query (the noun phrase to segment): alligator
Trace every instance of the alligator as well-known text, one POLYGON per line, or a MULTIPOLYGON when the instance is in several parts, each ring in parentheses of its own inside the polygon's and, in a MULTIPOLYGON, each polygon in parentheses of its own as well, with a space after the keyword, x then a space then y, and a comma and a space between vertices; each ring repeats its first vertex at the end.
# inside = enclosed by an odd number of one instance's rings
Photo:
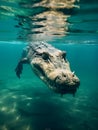
POLYGON ((69 93, 74 95, 76 92, 77 88, 79 88, 80 82, 79 78, 77 77, 75 73, 71 71, 69 62, 66 57, 66 52, 60 50, 45 42, 33 42, 26 46, 26 47, 23 51, 22 56, 17 65, 15 70, 17 75, 19 79, 23 69, 23 64, 30 64, 33 70, 37 75, 37 76, 45 82, 49 88, 51 88, 54 92, 59 93, 62 95, 64 94, 68 94, 69 93))

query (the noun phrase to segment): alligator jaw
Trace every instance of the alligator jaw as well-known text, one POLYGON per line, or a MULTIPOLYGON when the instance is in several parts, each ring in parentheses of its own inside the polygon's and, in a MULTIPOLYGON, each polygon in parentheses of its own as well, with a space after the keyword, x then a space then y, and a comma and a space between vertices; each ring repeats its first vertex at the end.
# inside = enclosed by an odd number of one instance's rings
POLYGON ((68 94, 66 93, 75 94, 76 92, 76 91, 80 84, 80 80, 78 78, 74 73, 74 76, 72 72, 68 72, 64 70, 58 70, 57 76, 53 79, 49 81, 51 82, 46 81, 48 82, 48 87, 49 85, 51 89, 52 89, 56 92, 62 94, 68 94))

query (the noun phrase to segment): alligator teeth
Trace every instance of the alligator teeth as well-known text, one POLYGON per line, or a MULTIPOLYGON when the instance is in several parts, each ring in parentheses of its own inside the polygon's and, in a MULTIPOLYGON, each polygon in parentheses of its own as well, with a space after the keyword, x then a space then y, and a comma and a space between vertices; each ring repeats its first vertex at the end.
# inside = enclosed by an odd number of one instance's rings
POLYGON ((75 74, 75 71, 73 71, 72 74, 75 74))

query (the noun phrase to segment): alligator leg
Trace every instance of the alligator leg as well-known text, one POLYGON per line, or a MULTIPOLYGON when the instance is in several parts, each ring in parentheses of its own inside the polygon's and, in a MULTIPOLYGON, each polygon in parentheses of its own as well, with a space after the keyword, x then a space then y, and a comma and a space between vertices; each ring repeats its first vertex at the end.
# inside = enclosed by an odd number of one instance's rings
POLYGON ((15 69, 16 74, 19 79, 20 77, 21 72, 22 73, 23 68, 23 64, 28 64, 28 59, 26 58, 24 58, 20 60, 17 65, 15 69))

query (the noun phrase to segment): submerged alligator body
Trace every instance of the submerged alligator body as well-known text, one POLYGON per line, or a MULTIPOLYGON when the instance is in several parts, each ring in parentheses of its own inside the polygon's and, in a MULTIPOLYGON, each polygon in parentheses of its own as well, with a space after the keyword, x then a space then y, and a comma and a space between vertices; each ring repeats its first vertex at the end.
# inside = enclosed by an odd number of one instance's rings
POLYGON ((23 54, 21 60, 19 61, 17 66, 15 70, 16 71, 16 75, 20 78, 20 74, 22 73, 23 65, 27 63, 30 64, 33 70, 48 86, 50 88, 54 91, 61 94, 72 93, 70 94, 75 94, 76 91, 80 84, 80 81, 78 77, 71 71, 69 62, 68 61, 66 58, 66 52, 61 50, 57 49, 51 45, 47 43, 43 42, 33 42, 35 43, 30 43, 25 49, 23 52, 23 54))

